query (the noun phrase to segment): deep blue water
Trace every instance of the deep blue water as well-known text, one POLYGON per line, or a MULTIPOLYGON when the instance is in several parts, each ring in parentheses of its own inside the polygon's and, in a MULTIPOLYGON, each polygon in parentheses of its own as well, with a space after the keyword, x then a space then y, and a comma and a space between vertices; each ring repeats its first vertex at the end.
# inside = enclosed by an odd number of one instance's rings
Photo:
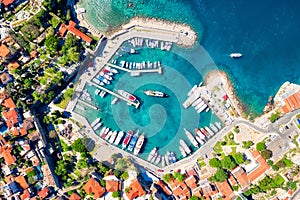
MULTIPOLYGON (((256 114, 260 114, 270 95, 274 95, 284 81, 290 81, 296 83, 300 83, 300 72, 298 62, 300 58, 300 38, 298 34, 300 31, 299 20, 300 22, 300 2, 295 0, 280 1, 278 0, 267 0, 263 1, 255 0, 250 1, 240 0, 144 0, 131 0, 135 7, 129 9, 127 0, 82 0, 81 5, 86 7, 87 11, 86 19, 90 21, 93 25, 104 31, 118 26, 122 23, 127 21, 134 16, 142 16, 155 17, 189 24, 202 36, 201 45, 205 49, 216 65, 228 72, 234 83, 237 94, 242 101, 247 107, 249 111, 256 114), (227 55, 232 52, 240 52, 245 55, 240 59, 232 59, 227 55)), ((203 62, 205 70, 214 69, 214 65, 208 62, 203 62)), ((190 50, 190 54, 198 52, 196 47, 196 51, 190 50)))

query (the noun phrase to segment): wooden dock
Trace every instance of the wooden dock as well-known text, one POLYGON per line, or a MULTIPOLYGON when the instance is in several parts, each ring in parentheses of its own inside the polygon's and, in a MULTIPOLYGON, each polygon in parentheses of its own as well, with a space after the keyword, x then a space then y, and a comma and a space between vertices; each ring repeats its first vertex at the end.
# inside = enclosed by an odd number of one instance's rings
POLYGON ((136 110, 139 107, 140 103, 141 102, 133 102, 122 96, 121 95, 110 90, 97 84, 90 81, 88 81, 88 83, 98 88, 99 89, 104 91, 116 97, 125 101, 129 104, 135 106, 136 110))
POLYGON ((125 68, 109 63, 105 64, 112 67, 113 67, 117 69, 125 71, 130 73, 132 77, 133 76, 138 76, 143 73, 155 73, 162 74, 162 67, 155 68, 151 69, 135 69, 133 70, 125 68))
POLYGON ((99 108, 84 101, 80 99, 78 99, 79 102, 95 110, 99 110, 99 108))

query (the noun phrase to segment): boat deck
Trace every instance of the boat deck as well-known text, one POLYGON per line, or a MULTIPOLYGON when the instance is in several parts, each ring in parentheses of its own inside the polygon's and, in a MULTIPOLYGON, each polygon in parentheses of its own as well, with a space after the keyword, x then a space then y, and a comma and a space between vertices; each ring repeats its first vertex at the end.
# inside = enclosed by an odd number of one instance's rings
POLYGON ((133 102, 122 96, 121 95, 110 90, 97 84, 90 81, 88 81, 88 83, 98 88, 99 89, 104 91, 116 97, 125 101, 129 104, 135 106, 135 108, 138 108, 140 104, 140 102, 133 102))

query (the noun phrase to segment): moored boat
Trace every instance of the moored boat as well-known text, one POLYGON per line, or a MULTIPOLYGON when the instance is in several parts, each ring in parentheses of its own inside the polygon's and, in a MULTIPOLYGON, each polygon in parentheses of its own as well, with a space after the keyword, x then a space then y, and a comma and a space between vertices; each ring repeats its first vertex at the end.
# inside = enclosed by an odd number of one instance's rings
POLYGON ((109 130, 108 126, 102 134, 101 137, 104 139, 108 133, 110 129, 109 130))
POLYGON ((179 149, 183 157, 186 157, 187 155, 187 154, 182 146, 179 146, 179 149))
POLYGON ((153 157, 150 161, 152 163, 155 161, 158 155, 158 151, 156 151, 153 157))
POLYGON ((222 127, 220 122, 215 122, 215 124, 219 130, 222 128, 222 127))
POLYGON ((183 148, 186 153, 186 154, 190 154, 191 152, 190 148, 188 146, 184 140, 182 139, 179 140, 180 144, 183 148))
POLYGON ((126 98, 127 99, 131 101, 136 101, 137 99, 135 96, 123 90, 117 90, 119 94, 126 98))
POLYGON ((158 165, 161 160, 162 156, 160 155, 158 155, 154 163, 156 165, 158 165))
POLYGON ((230 56, 232 58, 237 58, 242 57, 242 54, 240 53, 231 53, 230 56))
POLYGON ((131 48, 124 46, 122 46, 121 49, 122 51, 133 54, 137 53, 137 51, 131 48))
POLYGON ((113 143, 116 138, 117 134, 117 133, 116 129, 112 134, 109 140, 109 143, 113 143))
POLYGON ((155 146, 150 152, 147 159, 148 161, 152 160, 152 159, 157 151, 157 149, 155 146))
POLYGON ((199 130, 201 129, 195 129, 196 134, 201 138, 199 139, 205 140, 205 135, 199 130))
POLYGON ((212 137, 214 134, 214 133, 211 129, 206 126, 205 129, 212 137))
POLYGON ((134 149, 134 153, 132 154, 137 155, 139 153, 143 145, 145 137, 143 133, 142 135, 140 135, 137 141, 136 145, 134 149))
POLYGON ((129 131, 128 132, 124 140, 122 145, 122 149, 126 148, 130 141, 133 134, 133 131, 131 130, 129 131))
POLYGON ((171 152, 171 158, 173 163, 175 163, 177 160, 176 156, 174 152, 171 152))
POLYGON ((197 111, 197 113, 201 113, 203 111, 207 108, 207 104, 203 104, 197 111))
POLYGON ((100 122, 96 124, 93 128, 94 130, 98 130, 102 125, 104 123, 100 122))
POLYGON ((195 147, 199 148, 199 147, 198 143, 194 137, 191 132, 190 132, 186 129, 184 128, 185 133, 187 137, 190 141, 195 147))
POLYGON ((212 130, 213 131, 216 133, 218 132, 218 130, 216 126, 214 124, 210 123, 210 127, 212 130))
POLYGON ((91 123, 91 127, 93 127, 98 123, 100 122, 101 118, 97 118, 91 123))
POLYGON ((106 135, 104 139, 106 140, 110 140, 109 139, 111 136, 113 132, 114 131, 109 131, 107 135, 106 135))
POLYGON ((133 151, 133 149, 136 143, 139 136, 138 132, 140 131, 137 131, 133 136, 128 146, 128 150, 131 151, 133 151))
POLYGON ((212 137, 211 136, 204 128, 200 128, 201 132, 208 138, 212 137))
POLYGON ((197 136, 195 137, 197 141, 198 141, 201 146, 204 145, 204 141, 199 138, 201 137, 197 136))

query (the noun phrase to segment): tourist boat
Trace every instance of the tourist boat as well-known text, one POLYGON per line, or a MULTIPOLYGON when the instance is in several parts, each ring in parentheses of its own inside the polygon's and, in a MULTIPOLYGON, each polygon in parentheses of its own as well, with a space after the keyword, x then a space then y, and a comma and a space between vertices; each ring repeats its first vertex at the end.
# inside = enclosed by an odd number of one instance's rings
POLYGON ((171 154, 171 158, 173 163, 175 163, 177 160, 176 156, 174 152, 170 152, 171 154))
POLYGON ((215 122, 215 124, 219 130, 223 128, 222 127, 220 122, 215 122))
POLYGON ((115 145, 119 145, 120 142, 124 135, 124 132, 122 131, 120 131, 117 136, 114 142, 115 145))
POLYGON ((212 137, 211 136, 204 128, 200 128, 200 131, 208 138, 212 137))
POLYGON ((205 140, 205 136, 199 129, 195 129, 196 134, 201 138, 199 139, 205 140))
POLYGON ((183 157, 186 157, 187 155, 187 154, 182 146, 179 146, 179 149, 183 157))
POLYGON ((214 134, 214 133, 211 129, 206 126, 205 129, 212 137, 214 134))
POLYGON ((101 76, 105 78, 106 79, 111 81, 112 80, 112 76, 111 78, 108 74, 105 74, 105 73, 101 71, 99 74, 101 76))
POLYGON ((117 134, 117 133, 116 129, 112 134, 109 140, 109 143, 113 143, 116 138, 117 134))
POLYGON ((232 58, 237 58, 242 57, 242 54, 240 53, 231 53, 230 56, 232 58))
POLYGON ((129 144, 128 149, 129 151, 133 151, 133 149, 139 137, 138 131, 139 132, 138 130, 136 133, 137 134, 134 134, 129 144))
POLYGON ((148 161, 152 160, 152 159, 157 151, 157 149, 158 148, 154 147, 149 154, 147 159, 148 161))
POLYGON ((119 94, 126 98, 127 99, 131 101, 136 101, 137 99, 135 96, 123 90, 117 90, 119 94))
POLYGON ((134 153, 132 154, 137 155, 139 154, 137 153, 139 153, 144 142, 145 137, 143 133, 142 135, 140 135, 137 141, 136 145, 134 149, 134 153))
POLYGON ((161 160, 162 156, 160 155, 159 154, 155 160, 154 164, 157 165, 158 165, 161 160))
POLYGON ((97 118, 91 123, 91 127, 93 127, 98 123, 100 122, 101 118, 97 118))
POLYGON ((198 142, 201 146, 204 145, 204 141, 202 140, 201 139, 199 136, 197 136, 195 137, 198 142))
POLYGON ((133 54, 137 53, 138 52, 134 49, 128 47, 122 46, 121 49, 122 51, 133 54))
POLYGON ((116 97, 112 100, 111 105, 117 104, 116 103, 119 99, 116 97))
POLYGON ((118 70, 117 70, 106 65, 104 68, 109 71, 113 73, 119 73, 118 70))
POLYGON ((160 97, 168 97, 168 95, 162 92, 153 90, 147 90, 143 92, 145 93, 145 94, 149 96, 160 97))
POLYGON ((191 132, 190 132, 186 129, 184 128, 185 133, 187 137, 195 147, 199 148, 199 147, 198 143, 194 137, 191 132))
POLYGON ((169 159, 168 154, 165 154, 164 158, 165 156, 165 159, 166 165, 170 165, 170 163, 169 159))
POLYGON ((103 73, 108 75, 111 76, 114 74, 108 70, 104 69, 100 72, 104 72, 103 73))
POLYGON ((94 130, 98 130, 102 125, 104 123, 100 122, 93 127, 94 130))
POLYGON ((186 154, 190 154, 191 152, 190 148, 188 146, 184 140, 182 139, 179 140, 181 146, 184 150, 186 153, 186 154))
POLYGON ((106 135, 104 139, 106 140, 110 140, 109 139, 113 133, 113 131, 109 131, 107 135, 106 135))
POLYGON ((207 108, 207 104, 204 104, 204 105, 200 107, 197 111, 197 113, 201 113, 203 111, 207 108))
POLYGON ((213 131, 216 133, 218 132, 218 130, 216 126, 214 124, 210 123, 210 127, 212 130, 213 131))
POLYGON ((128 132, 124 140, 122 145, 122 149, 126 148, 130 141, 133 134, 133 131, 131 130, 129 131, 128 132))

